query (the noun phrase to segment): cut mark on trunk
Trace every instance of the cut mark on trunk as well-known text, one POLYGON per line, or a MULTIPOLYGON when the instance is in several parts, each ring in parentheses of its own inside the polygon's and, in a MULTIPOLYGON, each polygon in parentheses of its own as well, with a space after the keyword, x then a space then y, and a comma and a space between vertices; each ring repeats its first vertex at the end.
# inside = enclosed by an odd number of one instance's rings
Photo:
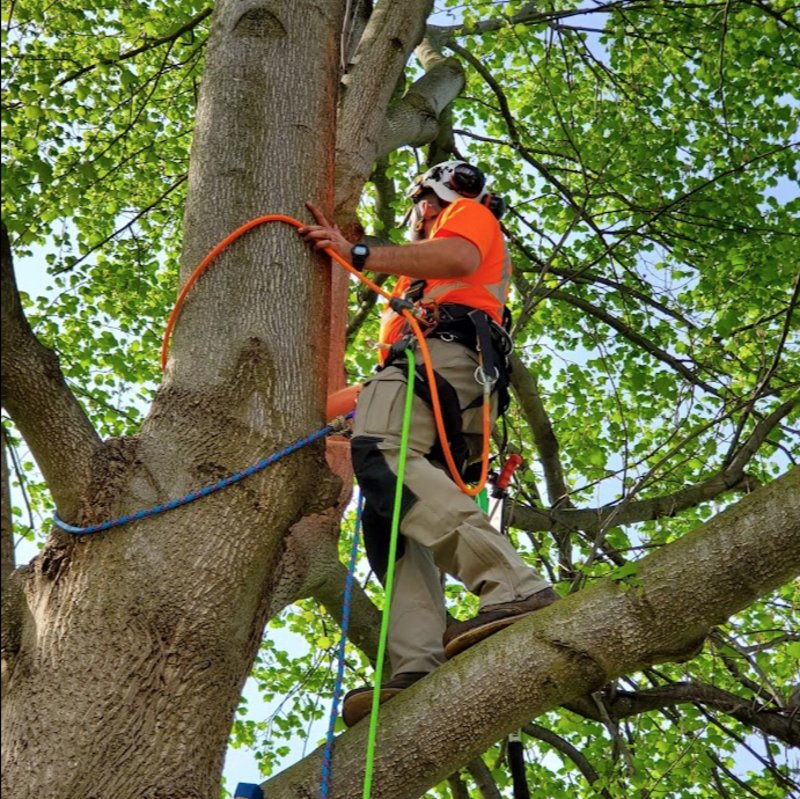
POLYGON ((270 11, 263 7, 257 7, 249 10, 242 14, 234 24, 233 31, 237 36, 252 38, 278 38, 287 36, 286 29, 282 22, 270 11))

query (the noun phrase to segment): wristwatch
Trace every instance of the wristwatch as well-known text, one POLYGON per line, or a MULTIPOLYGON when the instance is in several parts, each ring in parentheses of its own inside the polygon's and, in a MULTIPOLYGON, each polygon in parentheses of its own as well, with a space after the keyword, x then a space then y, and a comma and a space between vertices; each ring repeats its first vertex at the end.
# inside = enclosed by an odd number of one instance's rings
POLYGON ((369 257, 370 251, 369 247, 363 243, 357 243, 352 247, 350 252, 352 265, 359 272, 363 271, 368 257, 369 257))

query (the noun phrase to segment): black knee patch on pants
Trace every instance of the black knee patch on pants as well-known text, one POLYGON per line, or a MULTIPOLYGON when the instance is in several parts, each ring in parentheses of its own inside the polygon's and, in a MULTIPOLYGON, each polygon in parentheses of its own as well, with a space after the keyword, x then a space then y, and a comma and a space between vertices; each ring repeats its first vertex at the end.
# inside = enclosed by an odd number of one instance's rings
MULTIPOLYGON (((362 526, 364 533, 365 547, 370 565, 382 582, 387 570, 392 518, 398 477, 391 470, 378 446, 382 439, 369 436, 356 436, 351 441, 351 453, 354 471, 364 498, 364 508, 362 514, 362 526)), ((404 485, 402 489, 400 515, 400 521, 417 501, 416 495, 404 485)), ((402 557, 404 550, 404 536, 398 535, 397 558, 402 557)))

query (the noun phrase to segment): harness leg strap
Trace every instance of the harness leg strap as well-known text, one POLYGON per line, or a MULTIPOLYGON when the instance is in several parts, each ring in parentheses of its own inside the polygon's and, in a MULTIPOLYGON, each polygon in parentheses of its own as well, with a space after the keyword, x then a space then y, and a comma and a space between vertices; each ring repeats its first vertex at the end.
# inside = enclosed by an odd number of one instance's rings
POLYGON ((482 311, 474 309, 468 313, 468 317, 474 326, 477 340, 477 349, 481 356, 485 380, 495 382, 500 378, 500 371, 495 354, 495 349, 493 344, 492 331, 486 314, 482 311))

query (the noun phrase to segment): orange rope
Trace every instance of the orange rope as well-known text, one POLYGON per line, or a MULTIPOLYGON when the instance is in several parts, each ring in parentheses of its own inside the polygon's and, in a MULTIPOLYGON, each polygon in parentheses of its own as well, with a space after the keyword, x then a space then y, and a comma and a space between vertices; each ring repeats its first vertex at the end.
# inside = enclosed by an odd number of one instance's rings
POLYGON ((483 443, 481 475, 477 484, 474 488, 470 488, 462 479, 453 458, 446 435, 441 407, 429 350, 424 336, 417 321, 410 312, 404 309, 403 313, 418 341, 423 360, 430 389, 431 401, 437 432, 442 443, 442 448, 451 476, 462 492, 473 498, 482 491, 488 476, 489 454, 489 443, 491 438, 490 397, 489 393, 484 393, 482 420, 483 420, 483 443))
MULTIPOLYGON (((483 413, 483 444, 481 476, 474 489, 465 484, 461 477, 453 458, 446 435, 439 397, 429 350, 423 334, 415 317, 410 311, 403 309, 402 313, 418 341, 430 387, 432 408, 437 431, 451 476, 462 492, 473 497, 482 491, 488 477, 489 445, 491 434, 490 392, 484 392, 483 413)), ((269 214, 252 219, 235 230, 212 249, 194 270, 182 288, 168 319, 161 347, 161 371, 166 369, 170 338, 188 293, 201 275, 219 254, 248 231, 267 222, 283 222, 299 228, 305 225, 295 218, 280 214, 269 214)), ((356 269, 331 248, 324 248, 325 252, 342 267, 357 277, 374 292, 388 300, 392 299, 391 295, 356 269)))

